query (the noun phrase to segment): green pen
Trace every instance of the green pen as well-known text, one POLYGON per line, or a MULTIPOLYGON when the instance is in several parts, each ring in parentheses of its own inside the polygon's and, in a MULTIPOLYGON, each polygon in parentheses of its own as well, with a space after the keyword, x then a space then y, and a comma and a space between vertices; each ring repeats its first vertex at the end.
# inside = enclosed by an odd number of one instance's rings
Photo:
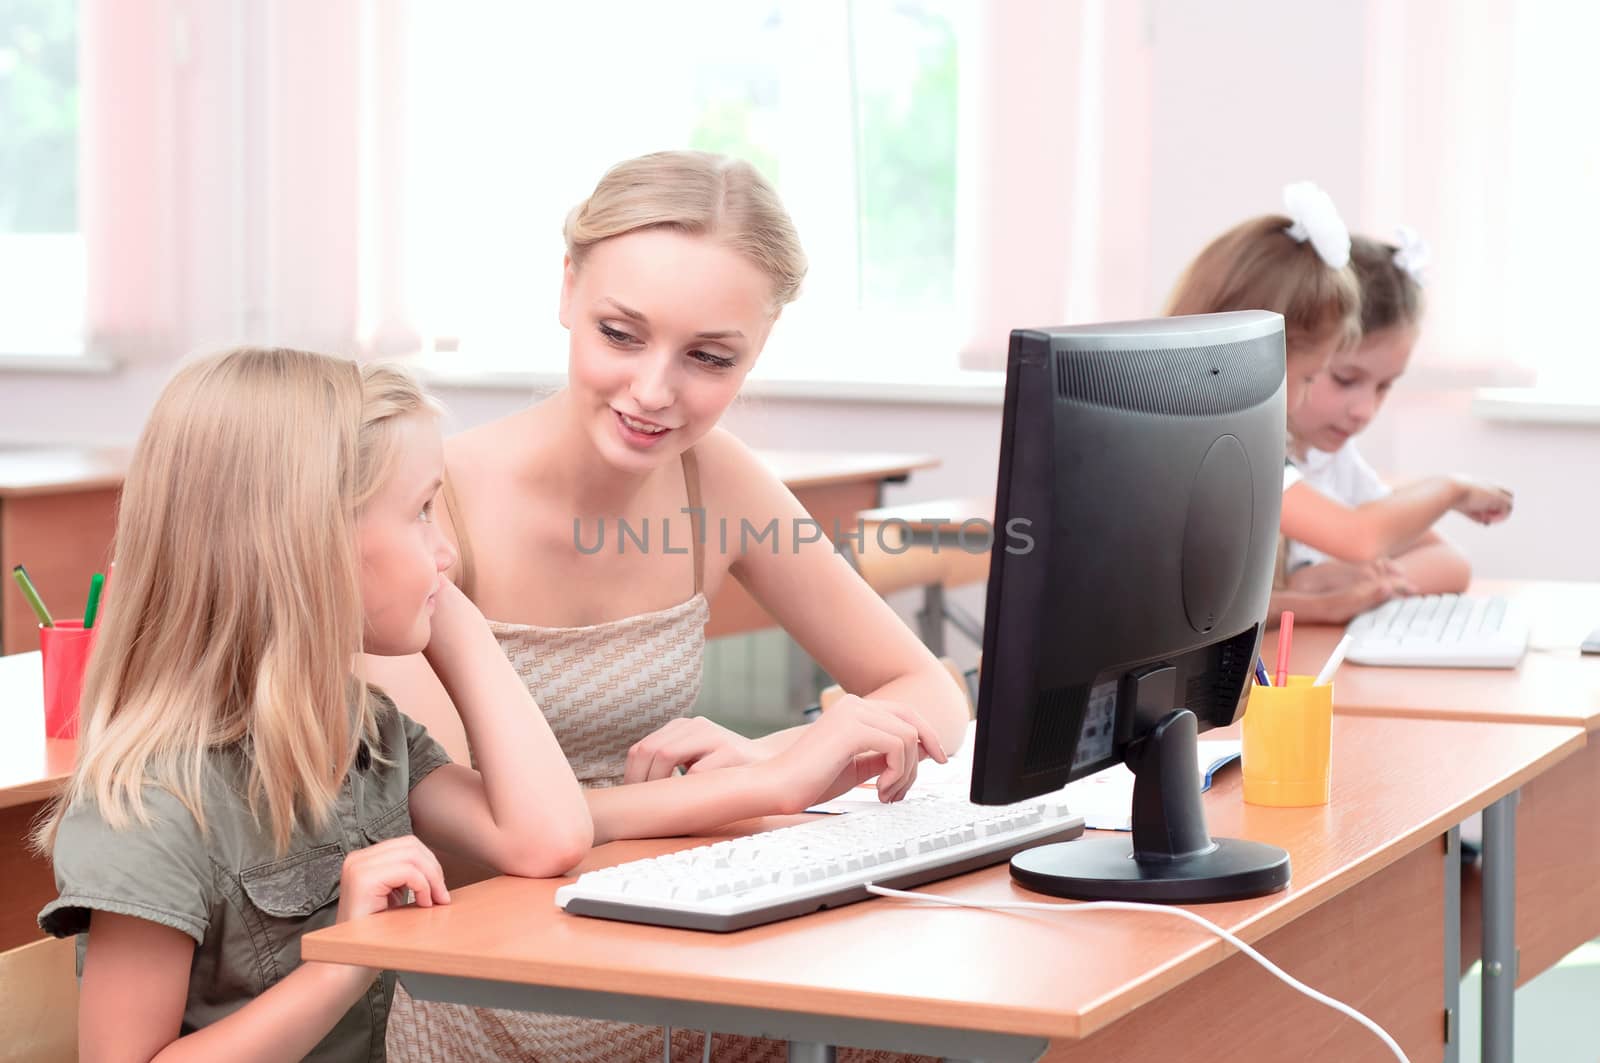
POLYGON ((38 618, 41 625, 45 627, 55 627, 53 619, 43 602, 22 564, 16 564, 13 569, 13 575, 24 596, 38 618))
POLYGON ((85 613, 83 626, 85 630, 92 629, 96 618, 105 577, 99 572, 93 574, 91 581, 91 586, 85 613))

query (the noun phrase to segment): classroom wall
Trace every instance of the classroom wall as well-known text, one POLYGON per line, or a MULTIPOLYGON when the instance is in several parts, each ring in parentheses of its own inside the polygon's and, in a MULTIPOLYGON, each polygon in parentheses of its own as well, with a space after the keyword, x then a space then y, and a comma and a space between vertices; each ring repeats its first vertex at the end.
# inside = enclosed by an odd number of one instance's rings
MULTIPOLYGON (((1150 0, 1143 5, 1103 4, 1095 26, 1060 30, 1081 43, 1083 31, 1098 35, 1109 55, 1131 55, 1128 64, 1110 63, 1095 142, 1104 155, 1102 231, 1096 240, 1106 268, 1092 279, 1102 291, 1098 303, 1118 315, 1156 311, 1183 264, 1214 233, 1243 216, 1276 208, 1282 183, 1309 175, 1324 184, 1356 225, 1386 229, 1395 223, 1393 194, 1375 189, 1371 174, 1392 163, 1369 127, 1371 104, 1361 101, 1378 2, 1328 5, 1307 0, 1230 0, 1224 6, 1150 0), (1220 54, 1247 54, 1250 62, 1218 63, 1220 54)), ((1466 472, 1510 485, 1517 493, 1518 512, 1507 526, 1485 530, 1451 517, 1443 529, 1468 552, 1481 575, 1494 577, 1598 579, 1600 568, 1589 545, 1600 507, 1582 484, 1600 464, 1600 426, 1533 426, 1484 422, 1468 411, 1474 377, 1431 355, 1426 366, 1401 385, 1364 444, 1374 465, 1397 479, 1443 470, 1466 472)), ((998 408, 761 399, 744 401, 728 414, 727 425, 756 446, 920 451, 938 456, 944 464, 889 492, 890 503, 986 490, 993 484, 998 428, 998 408)), ((157 358, 105 376, 0 372, 0 445, 10 440, 130 442, 173 363, 157 358)), ((257 300, 276 287, 255 277, 230 277, 227 261, 194 263, 180 300, 185 335, 204 347, 231 341, 255 319, 296 327, 253 303, 224 315, 213 310, 233 290, 257 300)), ((449 388, 443 392, 462 428, 508 412, 527 397, 516 391, 449 388)), ((218 217, 230 210, 223 185, 193 187, 218 217)), ((237 259, 273 240, 240 238, 237 259)), ((1081 80, 1062 76, 1063 107, 1081 80)), ((1048 118, 1050 101, 1041 98, 1036 114, 1048 118)))

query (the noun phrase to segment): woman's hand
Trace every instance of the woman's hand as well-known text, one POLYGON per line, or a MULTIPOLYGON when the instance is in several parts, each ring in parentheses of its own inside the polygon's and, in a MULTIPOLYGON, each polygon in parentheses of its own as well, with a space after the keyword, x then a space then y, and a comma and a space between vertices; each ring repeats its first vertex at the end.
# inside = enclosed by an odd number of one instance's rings
POLYGON ((799 729, 797 740, 768 762, 777 791, 780 812, 796 812, 836 796, 876 776, 879 799, 887 803, 902 799, 915 781, 918 761, 924 754, 943 764, 948 758, 933 727, 916 712, 900 704, 846 695, 811 724, 799 729))
POLYGON ((623 780, 624 785, 670 777, 680 766, 687 773, 706 771, 752 763, 766 758, 759 744, 703 717, 687 717, 673 720, 633 745, 629 750, 623 780))

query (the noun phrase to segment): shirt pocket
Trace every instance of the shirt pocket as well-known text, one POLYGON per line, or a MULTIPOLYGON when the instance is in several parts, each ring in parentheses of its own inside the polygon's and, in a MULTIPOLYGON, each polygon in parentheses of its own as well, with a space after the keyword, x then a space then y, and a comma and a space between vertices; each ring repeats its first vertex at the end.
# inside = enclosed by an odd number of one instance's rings
POLYGON ((362 833, 370 844, 375 844, 414 833, 409 814, 409 800, 401 799, 398 803, 389 809, 376 815, 361 827, 362 833))
POLYGON ((339 887, 345 854, 339 843, 329 843, 240 872, 240 883, 247 902, 245 913, 266 983, 271 985, 299 964, 299 939, 308 931, 332 924, 336 918, 339 887))

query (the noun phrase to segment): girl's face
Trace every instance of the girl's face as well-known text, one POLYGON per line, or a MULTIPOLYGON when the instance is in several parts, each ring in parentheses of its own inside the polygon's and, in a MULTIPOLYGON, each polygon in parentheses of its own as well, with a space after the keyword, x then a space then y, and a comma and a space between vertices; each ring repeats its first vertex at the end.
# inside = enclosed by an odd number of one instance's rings
POLYGON ((1371 423, 1394 383, 1404 372, 1418 335, 1416 326, 1400 325, 1368 334, 1356 349, 1335 354, 1328 367, 1308 388, 1304 402, 1290 411, 1290 432, 1298 442, 1322 451, 1333 452, 1371 423))
POLYGON ((429 643, 434 596, 441 586, 444 572, 455 562, 456 553, 433 520, 433 506, 443 478, 443 443, 435 417, 409 414, 396 421, 396 449, 389 477, 363 507, 356 522, 367 652, 391 657, 419 652, 429 643))
POLYGON ((774 324, 771 280, 753 262, 715 240, 667 229, 647 229, 608 239, 591 248, 581 270, 566 263, 559 320, 570 331, 569 386, 583 428, 602 457, 619 470, 642 473, 673 460, 707 433, 732 402, 774 324))
POLYGON ((1300 347, 1286 356, 1286 406, 1291 422, 1304 401, 1313 382, 1324 373, 1339 342, 1339 337, 1335 335, 1316 345, 1308 347, 1300 347))

